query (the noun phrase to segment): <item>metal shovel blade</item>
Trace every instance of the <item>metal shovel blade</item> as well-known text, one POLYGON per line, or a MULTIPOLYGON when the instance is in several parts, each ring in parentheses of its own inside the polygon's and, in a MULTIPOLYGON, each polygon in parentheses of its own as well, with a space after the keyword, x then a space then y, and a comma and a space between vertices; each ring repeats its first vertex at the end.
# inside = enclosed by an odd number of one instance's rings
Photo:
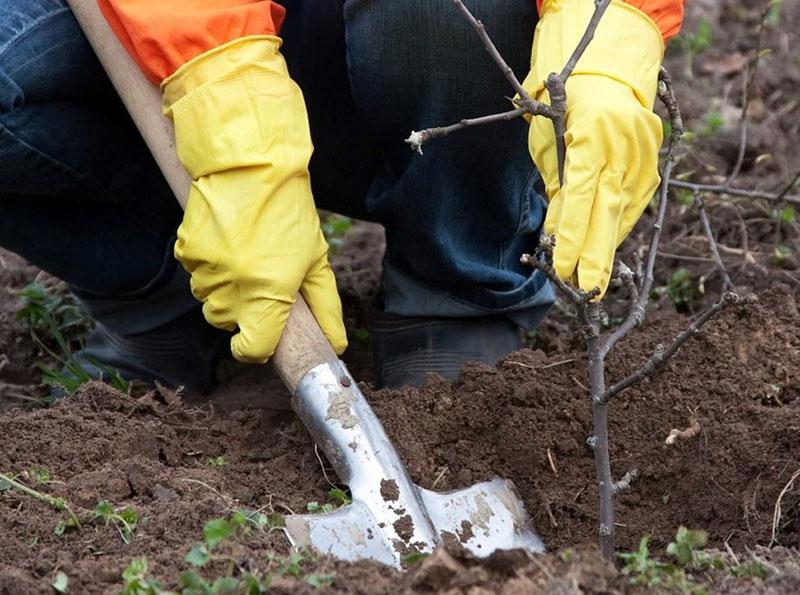
POLYGON ((314 367, 299 384, 293 399, 293 407, 334 467, 340 479, 350 487, 352 503, 331 513, 287 516, 285 530, 294 547, 309 547, 342 560, 372 559, 400 568, 406 555, 417 552, 429 553, 450 534, 477 556, 487 556, 497 549, 524 548, 536 553, 544 552, 544 545, 532 529, 529 517, 512 483, 498 478, 455 491, 440 493, 424 489, 412 483, 406 470, 377 417, 340 361, 314 367))

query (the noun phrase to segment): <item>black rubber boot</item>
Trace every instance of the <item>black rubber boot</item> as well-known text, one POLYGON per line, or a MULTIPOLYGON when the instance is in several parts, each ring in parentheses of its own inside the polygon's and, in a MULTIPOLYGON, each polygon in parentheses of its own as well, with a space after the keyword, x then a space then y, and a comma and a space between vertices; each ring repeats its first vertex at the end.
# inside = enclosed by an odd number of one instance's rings
POLYGON ((369 329, 371 334, 375 364, 376 387, 397 389, 406 386, 419 386, 424 383, 429 373, 435 373, 450 381, 457 379, 464 365, 472 360, 493 365, 502 357, 523 347, 521 334, 517 326, 503 315, 471 318, 452 318, 404 317, 386 313, 374 307, 370 314, 369 329))
POLYGON ((139 333, 122 335, 114 332, 100 322, 87 338, 85 348, 75 354, 77 359, 88 373, 97 379, 108 378, 109 370, 117 370, 125 380, 140 380, 152 385, 154 380, 172 388, 182 386, 193 392, 205 392, 212 383, 216 366, 223 356, 228 353, 231 334, 211 326, 204 320, 200 306, 158 327, 139 333))

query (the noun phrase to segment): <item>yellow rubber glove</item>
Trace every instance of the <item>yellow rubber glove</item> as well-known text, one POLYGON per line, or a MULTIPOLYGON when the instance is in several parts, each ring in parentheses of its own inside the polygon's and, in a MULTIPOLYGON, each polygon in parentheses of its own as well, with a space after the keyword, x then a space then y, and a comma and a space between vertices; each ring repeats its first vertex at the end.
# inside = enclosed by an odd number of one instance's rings
MULTIPOLYGON (((554 132, 551 120, 541 117, 532 118, 529 136, 529 151, 543 177, 550 201, 545 222, 545 233, 555 236, 554 267, 560 278, 574 282, 586 292, 598 287, 605 294, 613 267, 615 250, 630 232, 646 207, 659 183, 658 152, 663 136, 661 120, 652 110, 656 93, 658 72, 663 56, 663 37, 653 21, 642 12, 621 1, 614 0, 607 9, 590 43, 567 82, 566 155, 563 189, 559 185, 554 132)), ((545 0, 534 39, 531 70, 523 85, 533 98, 550 103, 543 82, 551 72, 560 72, 580 39, 594 9, 594 0, 545 0)))
POLYGON ((289 77, 277 36, 254 36, 236 40, 191 60, 162 84, 165 113, 174 120, 178 156, 194 180, 174 253, 191 275, 192 293, 203 302, 204 317, 215 327, 239 331, 231 340, 231 350, 237 360, 262 364, 273 354, 298 291, 302 294, 337 354, 347 347, 340 301, 310 187, 308 167, 312 146, 304 101, 299 87, 289 77))

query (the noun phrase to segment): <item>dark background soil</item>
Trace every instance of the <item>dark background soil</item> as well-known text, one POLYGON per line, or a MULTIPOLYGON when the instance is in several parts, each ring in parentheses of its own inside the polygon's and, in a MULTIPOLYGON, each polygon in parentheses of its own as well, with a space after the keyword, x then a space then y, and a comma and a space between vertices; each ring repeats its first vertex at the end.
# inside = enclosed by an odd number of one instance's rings
MULTIPOLYGON (((269 370, 226 362, 219 371, 220 385, 205 399, 176 399, 170 391, 124 394, 94 383, 51 408, 37 408, 46 392, 34 363, 46 359, 15 319, 19 290, 35 278, 53 286, 59 283, 13 255, 0 251, 0 471, 18 473, 29 484, 32 467, 47 467, 52 480, 38 489, 67 499, 79 510, 91 510, 101 498, 137 510, 141 524, 127 546, 114 528, 94 525, 58 538, 52 530, 65 515, 14 491, 0 491, 0 594, 47 593, 58 570, 69 575, 71 593, 114 593, 122 587, 120 573, 132 558, 147 556, 154 576, 173 589, 187 553, 200 539, 203 523, 243 507, 283 513, 304 511, 309 501, 325 502, 333 474, 288 410, 287 393, 269 370), (223 456, 221 467, 208 462, 223 456)), ((768 202, 706 196, 706 203, 724 258, 739 291, 758 295, 757 304, 730 308, 683 348, 662 373, 620 395, 611 407, 611 446, 614 476, 638 469, 641 478, 617 499, 618 547, 634 549, 643 535, 650 535, 653 552, 661 553, 680 525, 707 530, 713 547, 743 558, 756 554, 770 571, 767 581, 708 576, 713 592, 800 592, 800 481, 784 492, 776 535, 779 547, 769 551, 776 501, 800 465, 800 332, 797 223, 777 217, 778 207, 768 202), (672 446, 664 445, 671 428, 685 429, 694 415, 700 424, 700 435, 672 446), (775 251, 785 245, 794 252, 776 261, 775 251)), ((418 484, 439 490, 462 487, 498 474, 513 480, 550 551, 577 548, 575 556, 548 555, 532 560, 517 551, 479 563, 451 546, 402 574, 372 563, 344 564, 321 559, 308 571, 335 572, 335 592, 382 593, 432 591, 458 593, 614 592, 631 590, 624 577, 600 559, 595 547, 597 507, 592 456, 585 442, 591 431, 583 341, 567 308, 556 308, 525 350, 512 355, 495 368, 472 364, 453 386, 433 378, 424 389, 395 392, 365 390, 418 484)), ((692 34, 706 18, 712 31, 712 45, 694 59, 689 76, 685 50, 672 46, 667 57, 690 134, 676 170, 697 182, 722 183, 737 159, 744 57, 753 56, 762 2, 737 0, 694 0, 688 3, 685 33, 692 34)), ((778 191, 800 170, 800 64, 797 57, 800 4, 785 0, 777 21, 766 27, 762 46, 770 49, 756 74, 745 163, 735 186, 778 191)), ((609 380, 619 379, 642 364, 658 343, 668 342, 698 310, 718 298, 722 286, 694 206, 676 201, 670 208, 654 285, 666 286, 681 266, 689 271, 688 299, 677 305, 666 296, 651 303, 647 325, 620 345, 609 361, 609 380)), ((371 379, 371 358, 364 329, 367 309, 377 290, 383 243, 380 228, 358 223, 333 259, 352 339, 346 359, 356 378, 371 379)), ((268 555, 283 556, 290 550, 280 532, 250 532, 236 554, 255 569, 264 566, 268 555)), ((653 217, 648 212, 621 252, 628 265, 641 255, 653 217)), ((612 323, 622 310, 624 291, 612 289, 607 303, 612 323)), ((278 579, 275 592, 311 591, 302 580, 278 579)))

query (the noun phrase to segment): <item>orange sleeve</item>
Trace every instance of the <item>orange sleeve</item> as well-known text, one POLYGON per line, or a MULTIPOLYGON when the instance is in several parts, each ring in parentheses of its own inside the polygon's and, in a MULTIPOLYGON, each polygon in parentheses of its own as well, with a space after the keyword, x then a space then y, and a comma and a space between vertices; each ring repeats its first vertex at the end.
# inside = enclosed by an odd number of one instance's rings
POLYGON ((150 80, 158 84, 173 73, 183 64, 204 52, 227 42, 247 35, 268 34, 275 35, 279 31, 285 12, 282 6, 270 0, 97 0, 98 5, 117 36, 150 80))
MULTIPOLYGON (((659 28, 664 38, 665 42, 678 33, 682 24, 685 0, 624 0, 629 4, 647 14, 656 24, 659 28)), ((537 0, 537 7, 541 11, 542 0, 537 0)))

